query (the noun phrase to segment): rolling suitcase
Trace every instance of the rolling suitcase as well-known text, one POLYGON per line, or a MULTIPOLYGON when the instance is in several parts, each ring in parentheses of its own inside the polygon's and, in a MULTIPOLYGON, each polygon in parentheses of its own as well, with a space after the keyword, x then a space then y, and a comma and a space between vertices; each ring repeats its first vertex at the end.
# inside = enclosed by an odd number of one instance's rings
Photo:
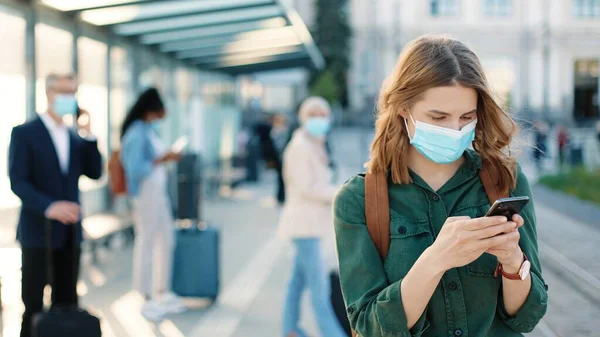
MULTIPOLYGON (((99 319, 91 315, 86 311, 76 306, 71 307, 59 308, 53 308, 48 311, 37 314, 34 316, 32 324, 32 337, 101 337, 101 328, 99 319)), ((46 220, 46 240, 49 282, 54 285, 53 258, 53 254, 51 253, 52 241, 52 224, 50 220, 46 220)), ((77 234, 73 224, 73 235, 77 234)), ((73 245, 74 250, 78 248, 73 245)), ((73 268, 77 268, 74 264, 73 268)))
POLYGON ((351 329, 349 321, 347 317, 346 308, 341 289, 340 279, 337 272, 330 272, 331 296, 331 301, 334 312, 341 326, 348 336, 352 335, 351 329))
POLYGON ((219 252, 219 239, 220 233, 218 228, 211 226, 207 226, 205 222, 201 222, 196 225, 192 226, 192 220, 178 220, 179 226, 176 232, 176 246, 173 265, 172 282, 172 286, 173 290, 177 295, 185 297, 197 297, 208 298, 214 301, 218 295, 220 283, 219 252))

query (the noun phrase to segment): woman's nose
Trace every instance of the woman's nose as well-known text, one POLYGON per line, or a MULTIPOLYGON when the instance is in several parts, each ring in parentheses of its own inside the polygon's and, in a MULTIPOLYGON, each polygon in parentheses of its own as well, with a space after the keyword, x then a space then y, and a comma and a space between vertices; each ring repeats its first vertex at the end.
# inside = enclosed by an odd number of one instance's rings
POLYGON ((455 121, 457 122, 452 121, 454 122, 451 122, 451 124, 447 126, 449 128, 453 130, 460 131, 461 129, 460 121, 455 121))

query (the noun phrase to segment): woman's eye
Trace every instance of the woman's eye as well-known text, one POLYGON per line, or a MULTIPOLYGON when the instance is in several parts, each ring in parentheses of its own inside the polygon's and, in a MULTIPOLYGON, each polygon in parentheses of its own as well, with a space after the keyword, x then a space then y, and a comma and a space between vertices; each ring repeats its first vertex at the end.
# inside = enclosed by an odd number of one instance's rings
POLYGON ((437 121, 444 120, 445 118, 445 116, 441 116, 443 117, 432 117, 432 120, 437 121))
POLYGON ((464 116, 460 118, 463 118, 461 119, 468 120, 472 120, 473 118, 473 116, 464 116))

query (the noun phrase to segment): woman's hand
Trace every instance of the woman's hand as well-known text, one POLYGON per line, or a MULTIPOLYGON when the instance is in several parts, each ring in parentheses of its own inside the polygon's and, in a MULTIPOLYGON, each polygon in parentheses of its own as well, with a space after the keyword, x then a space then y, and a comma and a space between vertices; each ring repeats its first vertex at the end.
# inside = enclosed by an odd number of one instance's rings
POLYGON ((447 219, 435 242, 431 247, 432 252, 440 261, 444 271, 471 263, 493 247, 506 247, 518 237, 518 233, 513 231, 516 227, 516 223, 508 220, 503 216, 496 216, 472 219, 468 217, 452 217, 447 219))
POLYGON ((512 234, 510 239, 502 244, 489 248, 486 252, 495 256, 498 258, 498 262, 502 264, 504 270, 508 273, 514 274, 518 273, 523 261, 523 253, 519 245, 520 235, 518 229, 524 225, 524 220, 519 214, 513 215, 512 222, 507 223, 515 223, 516 227, 508 232, 512 234))
POLYGON ((181 155, 180 153, 172 152, 168 152, 163 156, 155 161, 155 164, 159 164, 173 161, 176 162, 177 162, 181 159, 181 155))

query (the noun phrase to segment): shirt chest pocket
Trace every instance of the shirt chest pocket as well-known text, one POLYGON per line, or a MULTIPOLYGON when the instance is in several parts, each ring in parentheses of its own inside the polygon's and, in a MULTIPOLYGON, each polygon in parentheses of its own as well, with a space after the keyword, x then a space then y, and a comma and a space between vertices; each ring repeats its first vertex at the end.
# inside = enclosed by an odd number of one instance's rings
MULTIPOLYGON (((487 253, 485 253, 474 261, 466 266, 468 272, 471 276, 482 277, 487 277, 494 278, 494 273, 498 262, 496 257, 487 253)), ((490 204, 484 203, 480 205, 468 207, 457 210, 450 216, 468 216, 471 218, 476 218, 483 217, 489 208, 490 204)))
POLYGON ((384 267, 388 278, 392 283, 404 277, 420 256, 433 242, 433 238, 429 226, 428 219, 413 220, 396 214, 392 214, 390 224, 390 248, 387 256, 384 262, 384 267))

